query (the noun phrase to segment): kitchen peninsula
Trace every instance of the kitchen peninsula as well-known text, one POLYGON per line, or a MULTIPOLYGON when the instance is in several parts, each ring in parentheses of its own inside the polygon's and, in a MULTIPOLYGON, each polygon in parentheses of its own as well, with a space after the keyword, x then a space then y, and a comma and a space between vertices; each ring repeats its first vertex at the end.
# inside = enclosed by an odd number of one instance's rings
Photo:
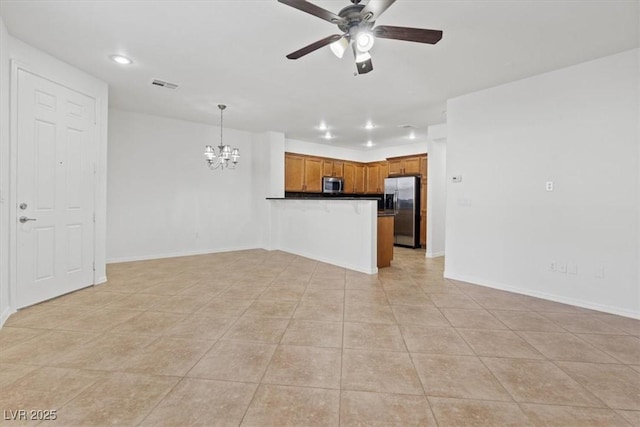
MULTIPOLYGON (((270 205, 269 249, 274 250, 281 250, 353 270, 369 274, 377 274, 379 264, 378 257, 378 200, 373 198, 335 197, 313 198, 289 198, 268 198, 270 205)), ((393 248, 393 236, 383 239, 390 247, 383 250, 386 263, 391 260, 393 248)), ((387 215, 379 217, 385 221, 384 229, 388 231, 388 222, 394 218, 387 215)))

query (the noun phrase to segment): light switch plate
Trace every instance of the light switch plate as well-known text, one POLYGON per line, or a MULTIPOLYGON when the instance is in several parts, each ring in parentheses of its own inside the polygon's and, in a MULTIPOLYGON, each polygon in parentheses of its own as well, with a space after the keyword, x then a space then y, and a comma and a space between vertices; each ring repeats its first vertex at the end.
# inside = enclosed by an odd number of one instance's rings
POLYGON ((454 183, 458 183, 462 182, 462 175, 457 175, 452 177, 452 182, 454 183))

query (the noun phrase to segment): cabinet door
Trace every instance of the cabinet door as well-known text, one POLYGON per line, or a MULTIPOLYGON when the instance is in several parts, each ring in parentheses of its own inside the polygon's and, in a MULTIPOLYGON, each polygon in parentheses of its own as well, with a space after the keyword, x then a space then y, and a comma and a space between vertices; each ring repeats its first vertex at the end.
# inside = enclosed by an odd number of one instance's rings
POLYGON ((386 162, 381 162, 379 168, 378 189, 377 193, 380 193, 378 194, 384 193, 384 183, 385 179, 389 176, 389 169, 388 162, 384 161, 386 162))
POLYGON ((376 194, 378 190, 379 170, 379 164, 366 164, 366 175, 365 190, 365 194, 376 194))
POLYGON ((323 176, 333 176, 333 172, 334 162, 335 161, 323 159, 323 176))
POLYGON ((338 160, 334 160, 333 165, 333 175, 331 176, 339 177, 343 177, 344 175, 344 162, 338 160))
POLYGON ((420 164, 421 166, 421 161, 420 157, 416 157, 412 158, 408 158, 404 159, 403 164, 403 174, 409 174, 420 175, 421 171, 420 164))
POLYGON ((311 158, 305 158, 305 164, 304 171, 305 182, 304 187, 306 192, 316 192, 318 193, 322 191, 323 163, 323 159, 311 158))
POLYGON ((296 192, 304 191, 304 185, 305 175, 304 171, 305 161, 304 157, 285 154, 285 191, 296 192))
POLYGON ((398 159, 399 160, 389 160, 388 163, 389 172, 389 176, 399 175, 402 174, 402 161, 398 159))
POLYGON ((344 193, 351 194, 355 193, 355 164, 351 163, 344 163, 343 166, 344 189, 344 193))
POLYGON ((354 175, 355 175, 354 182, 354 193, 361 194, 365 193, 365 166, 362 164, 355 164, 354 167, 355 170, 354 175))

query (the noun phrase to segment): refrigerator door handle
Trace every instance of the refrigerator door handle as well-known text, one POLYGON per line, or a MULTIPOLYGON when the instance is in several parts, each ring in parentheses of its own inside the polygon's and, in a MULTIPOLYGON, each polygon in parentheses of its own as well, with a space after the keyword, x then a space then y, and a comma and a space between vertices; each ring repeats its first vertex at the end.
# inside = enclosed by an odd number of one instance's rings
POLYGON ((394 210, 394 214, 398 214, 399 210, 398 205, 398 191, 397 189, 394 193, 393 202, 394 210))

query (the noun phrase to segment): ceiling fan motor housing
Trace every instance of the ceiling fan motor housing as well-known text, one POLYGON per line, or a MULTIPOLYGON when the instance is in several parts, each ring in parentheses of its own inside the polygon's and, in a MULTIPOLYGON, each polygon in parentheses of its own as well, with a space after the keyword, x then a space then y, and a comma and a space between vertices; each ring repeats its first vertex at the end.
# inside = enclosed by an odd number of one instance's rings
POLYGON ((358 4, 353 4, 342 9, 338 14, 343 20, 337 23, 338 26, 343 32, 348 33, 353 37, 352 30, 360 28, 369 29, 374 26, 374 21, 369 22, 368 20, 372 15, 370 13, 363 17, 360 13, 365 6, 358 4))

